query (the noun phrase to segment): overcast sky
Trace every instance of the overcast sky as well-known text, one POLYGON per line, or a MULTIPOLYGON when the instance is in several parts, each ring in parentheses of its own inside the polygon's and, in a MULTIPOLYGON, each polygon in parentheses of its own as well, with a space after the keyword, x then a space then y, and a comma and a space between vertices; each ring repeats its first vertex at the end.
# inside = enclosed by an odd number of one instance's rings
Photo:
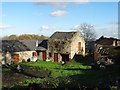
POLYGON ((0 14, 0 21, 2 21, 0 24, 0 28, 2 32, 1 34, 0 32, 0 36, 4 36, 14 34, 18 35, 23 34, 34 34, 50 36, 52 34, 56 31, 76 31, 72 29, 75 28, 76 28, 82 23, 87 23, 93 25, 98 38, 103 35, 107 37, 117 37, 118 35, 118 3, 116 2, 86 2, 82 3, 78 2, 72 3, 65 2, 67 3, 51 3, 45 2, 47 3, 41 2, 43 3, 33 2, 2 2, 0 4, 2 8, 2 12, 0 14))

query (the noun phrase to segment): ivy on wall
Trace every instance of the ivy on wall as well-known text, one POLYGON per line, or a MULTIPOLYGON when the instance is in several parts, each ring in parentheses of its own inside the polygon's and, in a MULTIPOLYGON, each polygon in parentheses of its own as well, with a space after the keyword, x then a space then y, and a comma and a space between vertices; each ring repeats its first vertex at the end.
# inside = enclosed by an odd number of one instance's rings
POLYGON ((53 54, 53 52, 61 53, 62 52, 63 53, 70 50, 67 49, 69 49, 70 41, 69 39, 65 40, 55 39, 53 39, 48 41, 49 45, 49 52, 50 50, 53 54))

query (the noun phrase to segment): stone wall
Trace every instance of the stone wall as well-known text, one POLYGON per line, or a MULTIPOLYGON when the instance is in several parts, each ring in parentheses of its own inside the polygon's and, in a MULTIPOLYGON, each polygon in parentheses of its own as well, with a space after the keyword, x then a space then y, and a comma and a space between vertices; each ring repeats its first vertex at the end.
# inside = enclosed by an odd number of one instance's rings
POLYGON ((117 46, 120 46, 120 40, 118 41, 117 42, 117 46))
POLYGON ((2 52, 0 52, 0 61, 3 65, 5 62, 3 61, 4 57, 2 52))
POLYGON ((0 62, 3 64, 10 64, 12 60, 11 53, 10 52, 6 52, 6 53, 1 52, 0 55, 0 62))
POLYGON ((81 33, 76 33, 76 34, 72 39, 71 46, 70 59, 74 59, 73 58, 75 54, 80 54, 84 56, 85 56, 85 43, 84 38, 79 34, 81 33), (81 45, 80 49, 81 48, 80 52, 78 49, 78 44, 80 41, 81 45))
POLYGON ((65 53, 70 51, 70 44, 71 40, 67 39, 69 40, 64 40, 56 39, 52 39, 54 40, 49 40, 48 43, 48 50, 53 53, 53 52, 56 53, 65 53))
POLYGON ((20 61, 24 60, 27 61, 27 59, 32 58, 32 56, 33 52, 37 52, 35 51, 24 51, 20 52, 16 52, 13 54, 19 54, 19 59, 20 61))
POLYGON ((53 61, 54 59, 54 53, 58 53, 58 62, 62 61, 62 56, 59 54, 69 54, 69 59, 73 59, 74 55, 76 54, 80 54, 84 56, 85 54, 85 43, 84 39, 80 34, 79 32, 75 34, 72 39, 62 40, 56 39, 48 40, 48 51, 51 52, 52 56, 51 60, 53 61), (80 52, 78 49, 78 44, 80 41, 81 45, 80 49, 81 48, 80 52))
POLYGON ((41 60, 42 60, 42 52, 39 52, 39 54, 38 59, 41 60))
POLYGON ((71 40, 67 39, 69 40, 63 40, 55 39, 53 40, 49 40, 48 43, 48 54, 49 52, 53 55, 51 56, 53 57, 49 57, 49 54, 48 57, 49 58, 50 58, 50 62, 51 61, 54 61, 54 53, 58 53, 58 62, 62 61, 62 56, 60 54, 72 53, 69 51, 71 51, 71 47, 70 46, 71 40), (56 47, 56 45, 57 45, 57 46, 56 47))

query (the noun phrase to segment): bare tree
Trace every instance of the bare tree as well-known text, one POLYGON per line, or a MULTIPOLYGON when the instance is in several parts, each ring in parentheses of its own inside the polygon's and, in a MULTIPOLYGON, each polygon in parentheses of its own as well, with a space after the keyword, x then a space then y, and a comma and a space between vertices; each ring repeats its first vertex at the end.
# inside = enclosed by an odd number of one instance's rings
POLYGON ((77 31, 78 30, 81 32, 85 39, 85 41, 94 41, 96 38, 96 34, 94 30, 94 26, 86 23, 83 23, 77 27, 77 31))
POLYGON ((82 33, 83 36, 85 40, 86 53, 92 54, 90 53, 92 53, 94 49, 94 44, 93 46, 92 41, 95 41, 96 37, 96 34, 94 30, 94 26, 90 24, 84 23, 81 24, 76 26, 75 29, 82 33))

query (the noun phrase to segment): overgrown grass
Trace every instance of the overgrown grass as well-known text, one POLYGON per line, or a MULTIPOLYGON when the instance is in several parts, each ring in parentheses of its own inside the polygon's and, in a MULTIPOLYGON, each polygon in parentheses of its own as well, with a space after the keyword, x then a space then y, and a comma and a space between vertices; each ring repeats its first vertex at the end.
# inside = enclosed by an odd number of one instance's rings
MULTIPOLYGON (((55 88, 61 86, 61 87, 65 85, 73 85, 73 86, 81 84, 80 85, 96 86, 100 81, 106 83, 110 80, 109 76, 113 79, 115 79, 120 76, 119 70, 120 68, 120 66, 115 64, 116 65, 113 65, 104 70, 98 70, 92 69, 90 65, 91 61, 85 61, 79 62, 73 61, 67 64, 63 65, 60 64, 62 63, 48 62, 40 60, 38 62, 22 63, 21 64, 22 68, 26 68, 33 67, 38 70, 39 73, 39 70, 47 70, 51 71, 50 77, 40 78, 35 78, 27 79, 23 81, 18 83, 18 85, 25 86, 26 86, 30 83, 35 83, 43 86, 39 86, 45 88, 47 87, 51 87, 55 88)), ((4 70, 6 71, 5 68, 4 70)))
POLYGON ((91 68, 91 66, 85 66, 80 63, 78 63, 74 61, 68 64, 62 65, 60 64, 62 63, 49 62, 41 61, 41 60, 37 62, 26 63, 28 64, 24 63, 20 64, 24 67, 26 66, 31 67, 39 67, 41 69, 46 70, 50 70, 51 72, 51 77, 64 77, 72 75, 80 74, 84 74, 82 70, 92 69, 91 68))
MULTIPOLYGON (((39 62, 33 62, 26 64, 27 63, 22 63, 22 66, 33 67, 39 67, 39 69, 43 69, 46 70, 46 69, 51 71, 51 77, 55 78, 60 77, 70 77, 74 80, 78 81, 79 82, 85 83, 91 85, 93 85, 99 82, 100 81, 104 81, 102 82, 109 80, 109 76, 111 75, 111 78, 115 78, 119 76, 120 75, 119 73, 119 69, 120 67, 118 65, 114 65, 105 70, 95 70, 91 68, 86 61, 84 63, 84 61, 80 63, 81 62, 77 62, 73 61, 71 63, 67 64, 66 64, 62 66, 61 63, 49 62, 41 61, 37 61, 39 62)), ((88 61, 89 63, 91 62, 89 61, 88 61)))
POLYGON ((2 72, 10 72, 12 70, 10 68, 6 67, 2 67, 2 72))

